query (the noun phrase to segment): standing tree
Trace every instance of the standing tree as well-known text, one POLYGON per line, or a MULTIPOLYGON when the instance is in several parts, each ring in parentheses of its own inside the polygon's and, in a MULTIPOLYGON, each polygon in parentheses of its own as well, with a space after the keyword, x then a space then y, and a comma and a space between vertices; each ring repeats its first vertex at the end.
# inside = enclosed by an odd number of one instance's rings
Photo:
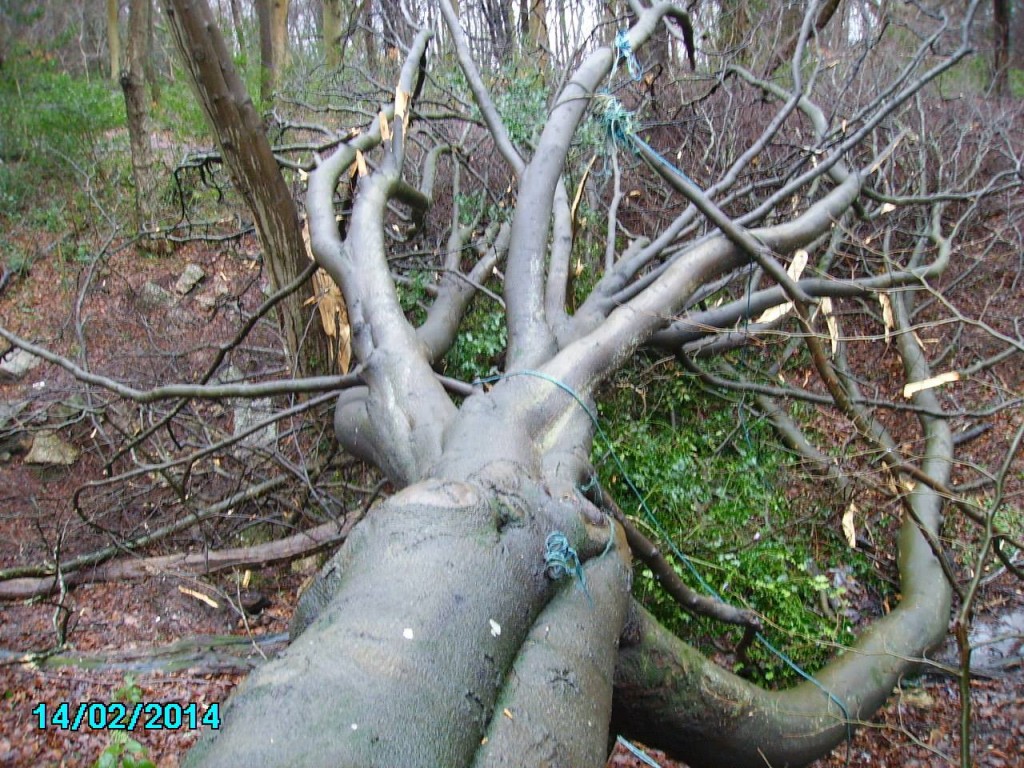
POLYGON ((149 96, 146 90, 146 60, 149 56, 149 37, 151 25, 151 0, 130 0, 129 11, 128 40, 126 62, 120 77, 120 82, 125 100, 131 151, 135 198, 136 230, 141 233, 152 232, 156 224, 155 214, 157 182, 154 156, 149 127, 149 96))
POLYGON ((121 69, 121 40, 119 22, 120 0, 107 0, 106 7, 106 19, 110 78, 115 81, 119 80, 121 69))
MULTIPOLYGON (((205 1, 170 0, 167 10, 175 40, 188 68, 199 101, 216 138, 235 185, 253 215, 263 249, 272 289, 278 291, 295 282, 310 264, 295 203, 270 147, 262 120, 232 63, 232 58, 205 1)), ((291 370, 309 372, 323 367, 333 358, 327 338, 320 323, 311 319, 302 295, 291 293, 278 306, 291 370)))
MULTIPOLYGON (((412 99, 431 33, 422 31, 411 44, 391 104, 370 127, 319 158, 309 178, 306 202, 315 257, 345 294, 361 385, 341 394, 334 419, 337 438, 348 451, 375 464, 399 492, 372 511, 301 599, 288 651, 250 676, 226 707, 223 729, 192 751, 190 765, 601 765, 606 755, 610 725, 700 765, 800 765, 823 755, 873 712, 946 633, 952 593, 938 534, 947 498, 961 499, 949 486, 954 444, 942 401, 925 352, 911 333, 915 290, 926 289, 948 264, 957 231, 986 193, 1019 187, 1012 165, 987 178, 946 159, 924 175, 930 152, 891 155, 912 139, 895 127, 928 84, 966 57, 974 3, 957 31, 939 17, 902 68, 842 117, 814 102, 821 76, 812 38, 835 9, 807 7, 782 85, 734 66, 730 82, 778 105, 758 135, 699 185, 638 134, 628 112, 604 90, 610 74, 666 24, 670 34, 693 41, 689 17, 671 4, 634 5, 635 23, 610 46, 594 48, 566 77, 530 150, 514 141, 486 88, 449 0, 440 0, 447 31, 491 140, 515 182, 515 205, 507 228, 491 227, 473 264, 460 254, 471 229, 453 224, 444 270, 461 278, 441 281, 422 323, 414 326, 403 311, 388 256, 391 209, 424 210, 441 143, 425 155, 420 189, 410 182, 412 99), (862 634, 855 646, 794 690, 765 691, 719 668, 666 631, 631 598, 631 546, 657 559, 599 485, 591 459, 595 402, 602 382, 646 345, 669 349, 702 377, 723 380, 698 366, 696 358, 749 339, 790 321, 804 343, 820 385, 809 389, 738 380, 724 383, 753 390, 788 441, 827 474, 835 469, 778 404, 779 396, 833 403, 905 490, 898 535, 901 603, 862 634), (677 216, 647 237, 633 236, 610 208, 604 270, 572 314, 567 310, 576 212, 569 190, 582 176, 570 165, 574 138, 592 110, 604 117, 611 139, 629 147, 679 203, 677 216), (885 296, 886 316, 921 435, 915 456, 904 453, 857 384, 833 302, 885 296), (474 287, 501 261, 508 342, 501 375, 488 387, 441 381, 434 369, 455 339, 474 287), (382 150, 359 186, 343 231, 334 202, 340 178, 378 142, 382 150), (845 248, 880 238, 857 231, 881 226, 882 257, 830 274, 845 248), (730 300, 707 309, 704 299, 730 285, 748 286, 730 300), (817 253, 817 276, 803 277, 791 263, 817 253), (902 211, 901 245, 884 223, 902 211)), ((706 610, 757 631, 757 619, 710 601, 706 610)), ((381 3, 386 36, 405 28, 389 3, 381 3)), ((883 56, 882 39, 874 39, 866 53, 883 56)))
POLYGON ((276 90, 279 86, 281 75, 288 62, 288 23, 289 0, 256 0, 256 7, 260 39, 261 69, 261 85, 260 94, 262 102, 270 104, 276 90))
POLYGON ((321 24, 325 65, 329 67, 335 67, 341 62, 343 24, 345 8, 341 0, 322 0, 322 17, 321 24))

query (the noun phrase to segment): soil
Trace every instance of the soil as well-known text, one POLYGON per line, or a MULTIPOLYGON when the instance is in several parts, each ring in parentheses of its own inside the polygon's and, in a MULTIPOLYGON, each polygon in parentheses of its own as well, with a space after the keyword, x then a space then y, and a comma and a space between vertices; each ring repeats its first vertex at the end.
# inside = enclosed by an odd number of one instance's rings
MULTIPOLYGON (((232 574, 200 577, 181 573, 159 573, 143 581, 85 584, 72 589, 61 605, 57 596, 0 605, 0 766, 91 766, 114 741, 111 730, 39 726, 40 703, 52 715, 62 703, 128 701, 194 703, 199 713, 224 700, 243 676, 237 672, 218 672, 218 655, 202 653, 202 663, 171 671, 147 669, 145 663, 125 659, 126 652, 165 647, 180 640, 232 634, 243 640, 278 636, 286 631, 296 594, 315 566, 268 568, 256 576, 263 609, 250 617, 238 609, 238 586, 232 574), (107 657, 110 663, 99 668, 75 665, 54 668, 30 657, 53 648, 67 619, 64 652, 107 657)), ((89 369, 142 386, 186 379, 211 352, 211 346, 238 326, 241 315, 259 305, 265 283, 251 237, 224 245, 190 244, 160 258, 147 256, 128 246, 109 253, 95 265, 86 318, 89 369), (144 306, 142 285, 146 280, 169 290, 188 262, 201 265, 207 281, 168 311, 144 306)), ((64 422, 59 434, 83 452, 72 468, 29 466, 21 447, 7 448, 0 464, 0 569, 52 560, 57 546, 65 558, 111 543, 111 532, 133 536, 141 526, 114 503, 109 516, 85 521, 76 513, 71 500, 84 483, 104 479, 97 434, 116 431, 111 420, 96 420, 86 404, 61 415, 59 406, 81 391, 69 373, 44 363, 18 382, 0 382, 0 403, 24 403, 37 421, 64 422)), ((855 732, 853 739, 816 764, 819 768, 958 765, 961 704, 955 676, 934 669, 918 679, 905 681, 880 714, 855 732)), ((1005 617, 1024 615, 1022 584, 1003 573, 985 586, 976 610, 975 627, 1010 635, 997 660, 971 682, 972 763, 980 768, 1024 767, 1024 671, 1021 664, 1021 628, 998 629, 1005 617)), ((69 319, 83 274, 43 237, 25 245, 52 255, 36 262, 30 274, 13 280, 0 299, 4 326, 81 361, 79 339, 69 319)), ((184 727, 131 732, 157 765, 175 767, 200 730, 184 727)), ((990 467, 1021 417, 1014 410, 994 414, 991 429, 969 445, 969 459, 990 467)), ((240 530, 224 515, 195 539, 189 533, 170 538, 145 553, 152 555, 222 544, 240 530)), ((260 347, 279 343, 267 328, 232 362, 249 372, 269 365, 260 347)), ((683 765, 654 750, 646 749, 646 762, 619 744, 608 766, 683 765)), ((167 522, 159 510, 167 495, 149 484, 144 528, 167 522)), ((197 416, 212 428, 228 429, 230 417, 222 408, 199 404, 197 416)), ((1024 317, 1019 280, 999 317, 1024 317)), ((258 664, 264 652, 254 641, 239 651, 237 663, 258 664)), ((1001 369, 1008 390, 1021 389, 1021 370, 1001 369)), ((211 472, 206 490, 211 499, 224 492, 211 472)), ((121 427, 131 423, 132 409, 121 404, 121 427)), ((267 510, 243 509, 254 521, 267 510)), ((980 317, 981 304, 960 309, 980 317)), ((944 658, 955 668, 956 657, 946 648, 944 658)), ((937 344, 943 340, 941 328, 932 334, 937 344)))

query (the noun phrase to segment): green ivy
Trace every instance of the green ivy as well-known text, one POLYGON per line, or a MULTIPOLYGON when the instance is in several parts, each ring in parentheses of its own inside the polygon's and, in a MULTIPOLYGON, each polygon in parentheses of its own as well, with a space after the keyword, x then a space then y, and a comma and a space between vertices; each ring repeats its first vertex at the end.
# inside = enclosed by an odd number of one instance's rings
POLYGON ((147 750, 137 741, 131 738, 124 731, 113 731, 110 737, 110 742, 93 764, 93 768, 156 768, 156 764, 148 758, 147 750))
POLYGON ((466 381, 470 381, 497 372, 497 358, 504 352, 507 342, 507 331, 503 311, 487 299, 475 301, 463 322, 458 336, 444 360, 444 368, 447 375, 466 381))
MULTIPOLYGON (((113 731, 109 742, 93 765, 93 768, 156 768, 155 763, 148 758, 147 750, 139 742, 129 737, 125 731, 113 731)), ((128 704, 136 704, 141 702, 143 694, 133 675, 129 674, 125 676, 124 684, 113 692, 111 700, 128 704)))
MULTIPOLYGON (((834 653, 832 644, 852 641, 852 629, 847 618, 828 616, 821 608, 823 598, 841 602, 844 594, 816 569, 847 561, 851 555, 826 538, 812 551, 804 526, 794 534, 795 516, 784 490, 791 467, 770 426, 745 409, 742 403, 721 400, 706 393, 683 374, 656 375, 639 367, 623 372, 611 385, 600 410, 602 422, 629 477, 656 518, 652 523, 603 445, 595 445, 594 456, 603 482, 649 537, 658 540, 662 532, 688 558, 705 583, 731 605, 754 608, 765 620, 767 638, 805 668, 814 669, 834 653)), ((644 564, 636 564, 635 594, 666 626, 714 654, 714 643, 737 644, 742 631, 683 613, 644 564)), ((763 647, 756 645, 747 654, 754 668, 743 671, 763 682, 793 679, 794 673, 763 647)), ((691 588, 704 593, 705 587, 682 562, 676 561, 672 567, 691 588)))

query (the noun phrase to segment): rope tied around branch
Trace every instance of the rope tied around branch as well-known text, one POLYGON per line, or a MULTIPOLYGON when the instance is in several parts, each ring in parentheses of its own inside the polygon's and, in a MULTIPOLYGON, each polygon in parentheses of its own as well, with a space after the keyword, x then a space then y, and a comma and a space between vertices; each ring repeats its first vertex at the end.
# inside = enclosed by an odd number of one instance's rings
POLYGON ((588 590, 584 571, 577 552, 570 546, 567 536, 560 531, 556 530, 548 534, 545 541, 545 572, 549 579, 558 580, 567 575, 574 577, 586 596, 589 604, 593 607, 593 602, 588 590))
MULTIPOLYGON (((631 492, 635 495, 652 526, 662 540, 666 541, 671 551, 688 569, 706 593, 722 601, 722 597, 717 592, 702 576, 690 558, 681 552, 648 505, 644 496, 636 486, 595 413, 572 387, 547 373, 533 370, 520 370, 474 380, 476 385, 494 382, 519 376, 530 376, 549 382, 568 394, 587 414, 594 426, 595 432, 608 447, 609 454, 631 492)), ((549 578, 556 580, 570 572, 575 576, 587 597, 589 603, 593 608, 593 602, 586 585, 585 575, 577 553, 570 547, 567 537, 560 531, 555 530, 547 535, 545 545, 545 557, 546 571, 549 578)), ((786 654, 769 642, 762 632, 756 632, 755 637, 767 650, 778 658, 798 675, 820 690, 842 713, 847 733, 847 762, 849 761, 852 726, 851 716, 847 705, 811 674, 804 670, 786 654)), ((604 552, 611 548, 611 539, 604 552)))
POLYGON ((632 48, 628 35, 628 31, 624 29, 620 29, 616 34, 615 43, 616 59, 610 77, 614 77, 620 59, 626 61, 628 70, 633 81, 636 82, 640 80, 642 75, 642 68, 632 48))
POLYGON ((649 162, 661 165, 696 189, 701 189, 688 175, 673 164, 637 135, 638 125, 635 114, 626 109, 620 101, 609 93, 602 93, 597 98, 605 105, 601 111, 601 119, 614 142, 625 147, 635 155, 641 155, 649 162))

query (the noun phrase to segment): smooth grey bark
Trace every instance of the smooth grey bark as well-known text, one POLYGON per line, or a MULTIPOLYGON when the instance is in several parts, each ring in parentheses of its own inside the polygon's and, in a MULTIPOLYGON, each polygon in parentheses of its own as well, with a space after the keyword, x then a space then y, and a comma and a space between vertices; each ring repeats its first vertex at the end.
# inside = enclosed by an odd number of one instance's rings
MULTIPOLYGON (((949 614, 949 593, 933 543, 939 528, 953 445, 944 419, 921 414, 927 451, 918 471, 929 480, 910 492, 900 538, 902 605, 864 634, 857 648, 817 674, 830 696, 810 684, 782 694, 761 691, 712 666, 630 604, 629 553, 621 530, 579 491, 595 472, 589 458, 594 427, 589 415, 597 385, 665 327, 701 287, 756 259, 762 265, 827 236, 862 197, 865 173, 845 166, 844 155, 928 77, 884 95, 864 118, 860 135, 840 140, 816 168, 790 176, 756 210, 731 221, 718 199, 756 153, 744 153, 720 187, 702 191, 672 184, 688 203, 667 232, 627 250, 597 287, 598 298, 577 316, 560 318, 566 260, 564 172, 569 143, 615 57, 610 46, 593 51, 570 77, 528 162, 510 142, 468 55, 459 55, 500 153, 519 178, 518 201, 509 234, 505 295, 510 344, 505 376, 490 389, 477 388, 456 408, 430 367, 450 342, 469 293, 442 284, 427 324, 414 329, 401 311, 388 265, 382 225, 389 200, 408 192, 402 180, 411 86, 429 37, 423 32, 411 42, 394 103, 383 111, 390 133, 373 173, 361 179, 345 238, 338 229, 333 202, 334 188, 357 154, 382 143, 380 120, 324 158, 310 176, 307 202, 314 255, 346 294, 362 385, 339 398, 334 427, 343 446, 379 466, 400 491, 369 514, 323 571, 297 610, 292 647, 249 679, 226 705, 222 732, 203 740, 189 756, 187 765, 485 766, 507 764, 602 765, 610 724, 704 764, 760 765, 761 753, 776 764, 802 764, 819 756, 875 709, 942 634, 949 614), (584 579, 553 580, 549 536, 562 531, 579 558, 584 579), (676 242, 701 213, 714 227, 696 242, 676 242), (775 224, 764 221, 797 192, 807 196, 799 208, 775 224)), ((835 402, 853 411, 860 400, 838 363, 822 360, 820 338, 807 341, 835 402)), ((667 15, 686 17, 663 3, 645 11, 635 2, 639 17, 628 38, 637 49, 667 15)), ((819 109, 793 93, 758 142, 767 143, 794 110, 802 109, 824 141, 819 109)), ((908 332, 899 343, 909 381, 928 377, 927 365, 908 332)), ((808 292, 786 277, 766 302, 797 301, 806 327, 808 292)), ((891 276, 889 285, 920 279, 926 272, 909 269, 891 276)), ((853 420, 874 440, 882 437, 861 414, 853 420)), ((939 405, 923 391, 914 398, 933 414, 939 405)))
POLYGON ((537 754, 604 756, 610 711, 614 658, 628 598, 628 551, 613 545, 606 553, 609 526, 580 526, 579 499, 553 499, 525 475, 527 468, 512 461, 486 464, 472 482, 426 481, 410 487, 377 508, 356 528, 332 565, 342 573, 326 607, 281 657, 250 676, 225 708, 222 732, 190 753, 186 765, 425 766, 490 765, 495 753, 480 747, 484 735, 498 744, 520 741, 519 730, 525 729, 537 754), (586 564, 588 596, 569 579, 555 583, 545 575, 544 539, 555 528, 568 532, 586 564), (565 669, 567 677, 530 684, 536 670, 565 669))

